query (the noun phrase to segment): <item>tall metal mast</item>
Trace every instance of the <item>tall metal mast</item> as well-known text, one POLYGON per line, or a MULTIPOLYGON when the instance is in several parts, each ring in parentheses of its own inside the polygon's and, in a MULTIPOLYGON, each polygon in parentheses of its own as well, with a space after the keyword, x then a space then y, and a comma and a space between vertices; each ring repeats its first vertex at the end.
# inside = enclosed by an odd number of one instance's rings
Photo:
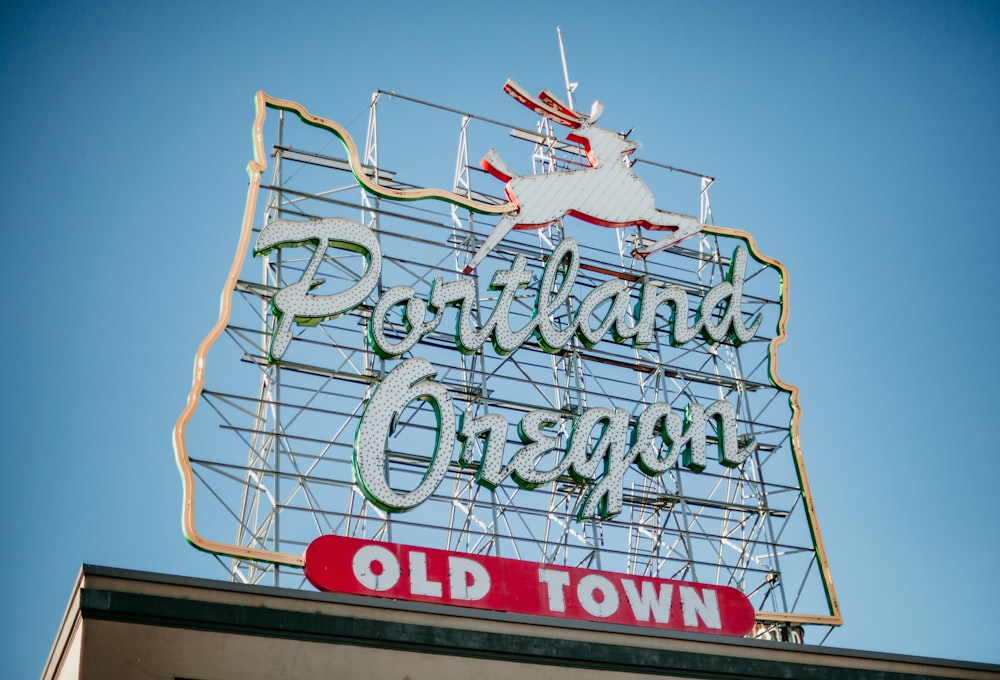
POLYGON ((574 107, 573 93, 580 84, 576 82, 571 82, 569 78, 567 64, 561 31, 560 27, 557 26, 557 33, 560 51, 560 54, 564 77, 567 96, 567 103, 572 110, 574 107))

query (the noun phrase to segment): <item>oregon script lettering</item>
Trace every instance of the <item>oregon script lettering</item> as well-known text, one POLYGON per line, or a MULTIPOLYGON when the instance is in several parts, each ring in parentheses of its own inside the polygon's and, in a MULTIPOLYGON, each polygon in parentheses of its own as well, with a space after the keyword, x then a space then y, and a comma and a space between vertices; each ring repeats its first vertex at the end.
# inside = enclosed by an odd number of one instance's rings
MULTIPOLYGON (((462 444, 460 465, 475 465, 473 444, 479 439, 484 450, 475 475, 478 483, 493 489, 509 476, 522 488, 535 488, 567 475, 589 487, 578 510, 579 518, 613 516, 622 510, 623 476, 633 463, 650 476, 661 474, 678 462, 697 472, 706 468, 707 427, 715 421, 719 463, 735 468, 757 449, 754 441, 738 443, 736 408, 723 398, 706 407, 690 402, 682 417, 663 401, 650 404, 632 424, 628 412, 604 407, 586 409, 577 416, 542 409, 526 413, 516 428, 523 446, 503 465, 509 422, 500 414, 464 417, 456 423, 455 408, 447 387, 434 381, 435 369, 425 358, 409 358, 390 370, 367 402, 356 432, 353 460, 356 480, 368 499, 391 512, 413 509, 431 496, 449 470, 456 437, 462 444), (437 420, 437 437, 420 485, 406 493, 392 489, 386 477, 386 441, 402 411, 415 399, 431 404, 437 420), (565 420, 571 420, 569 440, 557 463, 539 470, 542 455, 558 450, 558 438, 551 430, 565 420)), ((485 324, 474 323, 478 297, 474 280, 433 281, 424 300, 409 286, 392 286, 379 297, 366 327, 366 342, 383 358, 397 358, 412 350, 426 335, 436 330, 449 306, 457 308, 455 343, 461 353, 475 353, 489 340, 498 354, 511 354, 533 337, 546 352, 558 352, 575 338, 592 348, 610 331, 615 341, 645 346, 653 342, 657 310, 670 305, 669 342, 678 347, 701 335, 706 341, 742 343, 752 339, 762 320, 758 314, 747 327, 740 308, 748 253, 742 246, 735 250, 726 279, 706 292, 689 326, 689 297, 682 287, 644 279, 635 305, 628 284, 615 278, 591 289, 574 312, 569 299, 581 265, 576 240, 567 237, 557 246, 543 269, 530 319, 519 329, 511 328, 510 310, 516 294, 533 279, 525 257, 519 254, 509 268, 495 272, 489 288, 498 294, 485 324), (388 328, 385 321, 397 307, 403 324, 388 328), (552 318, 568 310, 568 319, 559 328, 552 318)), ((254 251, 259 255, 284 247, 314 244, 315 250, 300 280, 275 292, 271 305, 276 319, 268 359, 277 363, 290 345, 292 321, 307 326, 353 311, 377 289, 383 263, 376 234, 361 223, 340 217, 307 222, 271 221, 261 232, 254 251), (315 278, 324 255, 330 247, 361 253, 366 261, 363 274, 349 289, 324 296, 313 293, 324 281, 315 278)))

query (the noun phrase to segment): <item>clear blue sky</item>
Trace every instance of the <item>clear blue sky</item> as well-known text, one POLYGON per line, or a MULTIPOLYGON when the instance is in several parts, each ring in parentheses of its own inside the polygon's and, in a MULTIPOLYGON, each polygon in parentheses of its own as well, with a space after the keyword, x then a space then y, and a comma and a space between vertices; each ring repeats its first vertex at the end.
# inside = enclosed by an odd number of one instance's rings
POLYGON ((801 387, 803 448, 845 621, 827 645, 998 663, 996 566, 1000 561, 997 386, 1000 376, 994 343, 1000 327, 993 297, 1000 208, 1000 5, 988 2, 768 3, 417 3, 168 3, 40 2, 6 6, 0 15, 0 115, 7 327, 0 393, 5 520, 0 527, 1 676, 32 677, 40 672, 81 562, 224 579, 218 563, 186 545, 179 528, 181 491, 170 442, 170 431, 188 395, 194 350, 213 320, 242 212, 255 90, 299 101, 318 113, 348 123, 364 117, 371 92, 380 87, 486 115, 511 110, 499 87, 510 76, 535 89, 562 86, 555 27, 561 25, 579 101, 604 100, 609 127, 635 128, 643 156, 712 175, 715 222, 752 231, 764 252, 785 262, 791 273, 790 339, 780 350, 782 378, 801 387))

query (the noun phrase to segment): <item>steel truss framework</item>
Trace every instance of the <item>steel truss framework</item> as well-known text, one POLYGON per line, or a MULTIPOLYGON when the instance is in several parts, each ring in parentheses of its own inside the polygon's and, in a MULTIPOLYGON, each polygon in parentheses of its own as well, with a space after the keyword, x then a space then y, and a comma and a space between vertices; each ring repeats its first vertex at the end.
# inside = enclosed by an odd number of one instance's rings
MULTIPOLYGON (((724 279, 736 246, 751 248, 740 313, 748 324, 758 313, 764 318, 753 340, 740 346, 697 339, 677 348, 667 342, 671 307, 661 307, 654 342, 643 349, 606 337, 591 348, 576 340, 550 354, 532 340, 507 357, 488 346, 466 356, 455 349, 454 312, 408 354, 430 360, 461 413, 471 417, 498 412, 511 424, 506 456, 520 446, 514 427, 528 410, 548 409, 565 416, 557 426, 561 443, 584 408, 604 406, 627 410, 634 421, 653 402, 667 402, 676 410, 725 398, 737 408, 740 441, 756 440, 758 450, 738 468, 726 468, 712 460, 714 431, 709 427, 709 466, 701 473, 676 465, 660 476, 647 476, 634 466, 624 476, 624 510, 613 519, 580 521, 574 518, 584 487, 569 477, 529 491, 509 479, 493 490, 475 483, 478 448, 461 465, 458 440, 449 474, 428 501, 407 513, 387 513, 369 502, 352 479, 353 441, 365 403, 399 359, 382 359, 365 342, 365 328, 376 300, 371 297, 351 313, 312 325, 295 325, 294 341, 278 363, 268 363, 267 354, 275 319, 269 301, 276 290, 299 280, 316 246, 308 243, 254 258, 251 241, 269 221, 349 217, 377 231, 384 257, 378 295, 394 285, 411 285, 424 300, 435 278, 454 281, 497 219, 438 201, 394 202, 359 189, 336 139, 312 118, 258 94, 257 160, 251 163, 247 221, 224 300, 223 319, 200 349, 192 397, 174 435, 185 486, 185 532, 195 546, 232 559, 221 559, 234 581, 310 588, 298 568, 309 541, 329 533, 566 565, 734 586, 748 595, 766 625, 839 625, 840 619, 797 442, 797 393, 777 378, 774 351, 784 334, 783 268, 758 253, 747 234, 711 225, 710 178, 643 161, 635 169, 658 197, 681 186, 707 226, 701 235, 644 260, 630 254, 649 234, 638 228, 607 229, 568 219, 539 231, 513 232, 475 272, 481 323, 498 295, 489 286, 494 271, 508 268, 516 255, 525 255, 535 276, 511 309, 512 328, 528 321, 546 258, 563 237, 572 236, 581 244, 582 266, 567 310, 554 320, 563 325, 590 290, 615 276, 629 283, 636 301, 641 282, 650 279, 684 287, 695 309, 706 291, 724 279)), ((531 158, 535 173, 578 167, 582 150, 562 141, 544 118, 534 129, 507 125, 387 93, 372 98, 362 158, 369 180, 397 189, 413 188, 379 162, 379 146, 415 133, 420 117, 453 129, 452 191, 481 202, 503 203, 501 184, 469 162, 470 147, 479 153, 506 140, 508 158, 531 158), (404 131, 383 132, 403 106, 404 131)), ((413 489, 423 476, 436 435, 433 409, 419 400, 407 406, 388 442, 388 479, 396 489, 413 489)), ((330 247, 321 265, 319 295, 348 289, 366 269, 362 255, 330 247)), ((397 307, 388 326, 406 332, 397 307)))

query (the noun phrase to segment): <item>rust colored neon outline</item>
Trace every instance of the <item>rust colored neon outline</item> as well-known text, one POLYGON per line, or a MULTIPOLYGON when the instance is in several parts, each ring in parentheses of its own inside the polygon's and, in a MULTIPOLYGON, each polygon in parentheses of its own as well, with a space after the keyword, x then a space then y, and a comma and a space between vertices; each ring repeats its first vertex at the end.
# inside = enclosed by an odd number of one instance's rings
MULTIPOLYGON (((341 140, 349 157, 350 168, 358 183, 373 194, 387 199, 408 201, 431 198, 456 204, 478 213, 503 214, 517 208, 513 203, 494 205, 477 202, 452 192, 434 189, 399 190, 382 186, 371 180, 365 171, 355 143, 345 128, 333 121, 310 113, 299 103, 272 97, 260 90, 255 96, 255 117, 253 127, 253 159, 247 165, 249 185, 237 250, 223 288, 218 319, 196 350, 192 384, 185 406, 175 425, 172 436, 175 456, 183 487, 182 528, 186 540, 197 549, 224 556, 298 567, 304 567, 304 556, 236 545, 207 539, 199 533, 195 525, 195 479, 185 440, 186 428, 196 412, 203 392, 207 354, 227 326, 232 312, 232 293, 244 264, 250 243, 262 176, 267 167, 263 138, 263 128, 268 107, 294 113, 305 123, 331 132, 341 140)), ((780 261, 760 253, 754 238, 748 231, 703 224, 703 233, 734 238, 744 241, 757 261, 777 269, 781 283, 781 310, 775 334, 768 347, 769 376, 774 386, 788 393, 792 414, 790 425, 794 462, 830 615, 816 615, 760 611, 756 612, 758 622, 839 626, 843 621, 817 519, 811 490, 806 473, 799 437, 800 410, 797 387, 778 378, 777 347, 786 340, 786 325, 789 312, 789 289, 787 269, 780 261)))
POLYGON ((799 432, 801 412, 798 387, 779 379, 777 349, 787 339, 786 326, 790 308, 788 271, 782 262, 761 253, 752 234, 742 230, 712 225, 703 225, 702 232, 742 240, 748 247, 751 254, 758 262, 773 267, 778 271, 781 284, 780 301, 781 312, 776 325, 776 333, 769 343, 768 352, 768 375, 774 386, 788 393, 792 415, 790 423, 790 431, 794 463, 805 508, 808 527, 813 540, 822 582, 830 611, 828 616, 757 611, 759 622, 815 624, 837 626, 842 625, 843 619, 836 595, 823 541, 821 535, 801 447, 799 432))

